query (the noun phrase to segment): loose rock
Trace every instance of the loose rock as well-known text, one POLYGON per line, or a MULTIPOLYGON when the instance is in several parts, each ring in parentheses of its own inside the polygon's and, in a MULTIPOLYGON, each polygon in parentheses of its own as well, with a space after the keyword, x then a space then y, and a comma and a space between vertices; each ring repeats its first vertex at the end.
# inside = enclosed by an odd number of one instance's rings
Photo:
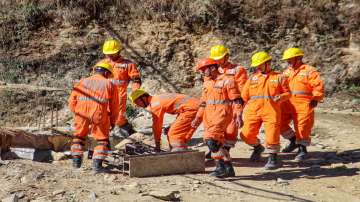
POLYGON ((151 191, 149 194, 149 195, 162 200, 169 201, 174 201, 179 200, 181 196, 180 197, 180 193, 179 191, 169 190, 158 190, 156 191, 151 191))
POLYGON ((281 178, 277 178, 276 184, 277 183, 278 184, 285 185, 289 185, 289 184, 288 180, 285 180, 281 178))
POLYGON ((54 196, 57 195, 64 194, 65 192, 65 190, 57 190, 52 193, 54 196))
POLYGON ((97 194, 94 192, 90 192, 89 197, 88 197, 90 202, 95 202, 97 197, 97 194))
POLYGON ((1 202, 18 202, 19 199, 17 195, 16 194, 12 194, 12 195, 8 197, 1 200, 1 202))
POLYGON ((56 161, 66 160, 70 158, 71 157, 62 152, 51 152, 52 158, 55 162, 56 161))

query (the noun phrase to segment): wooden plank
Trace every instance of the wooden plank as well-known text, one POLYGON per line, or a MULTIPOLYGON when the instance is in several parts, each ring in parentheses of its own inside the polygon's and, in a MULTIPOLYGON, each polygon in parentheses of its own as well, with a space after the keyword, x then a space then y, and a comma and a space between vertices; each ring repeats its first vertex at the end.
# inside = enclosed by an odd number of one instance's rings
POLYGON ((198 173, 205 172, 205 162, 204 164, 205 157, 205 153, 197 151, 190 151, 186 152, 170 153, 143 156, 129 157, 129 177, 146 177, 155 176, 176 174, 193 173, 198 173))

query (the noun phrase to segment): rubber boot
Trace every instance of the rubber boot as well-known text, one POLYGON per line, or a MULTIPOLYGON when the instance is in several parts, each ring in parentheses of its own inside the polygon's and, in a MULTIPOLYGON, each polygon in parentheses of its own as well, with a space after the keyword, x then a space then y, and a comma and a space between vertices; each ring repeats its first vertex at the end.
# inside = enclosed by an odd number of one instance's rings
POLYGON ((269 170, 278 168, 279 165, 278 164, 277 154, 276 153, 272 153, 268 158, 268 161, 264 167, 265 169, 269 170))
POLYGON ((282 152, 287 153, 293 152, 297 147, 298 149, 298 145, 296 143, 296 138, 295 136, 289 139, 290 141, 290 142, 282 151, 282 152))
POLYGON ((301 162, 305 160, 307 156, 307 150, 306 146, 300 145, 299 148, 297 155, 295 157, 294 161, 297 162, 301 162))
POLYGON ((226 174, 224 177, 233 177, 235 176, 235 172, 232 164, 230 160, 229 162, 225 162, 225 166, 226 174))
POLYGON ((102 165, 103 161, 104 160, 97 159, 93 159, 92 166, 92 170, 96 173, 102 172, 104 169, 102 165))
POLYGON ((74 168, 80 168, 82 164, 82 158, 80 157, 76 157, 76 156, 72 158, 73 164, 72 163, 73 167, 74 168))
POLYGON ((224 160, 220 159, 222 160, 217 161, 216 168, 212 173, 210 173, 211 176, 218 177, 220 178, 225 176, 226 174, 225 164, 224 160))
POLYGON ((252 162, 256 162, 260 160, 261 158, 261 153, 263 153, 265 149, 260 143, 259 145, 255 146, 253 152, 250 157, 250 161, 252 162))

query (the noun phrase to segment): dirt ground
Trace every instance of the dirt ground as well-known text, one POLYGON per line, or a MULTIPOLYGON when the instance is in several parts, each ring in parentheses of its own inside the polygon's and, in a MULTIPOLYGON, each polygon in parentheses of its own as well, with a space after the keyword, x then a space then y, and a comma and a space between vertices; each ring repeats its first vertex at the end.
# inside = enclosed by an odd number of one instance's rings
MULTIPOLYGON (((94 174, 89 170, 90 162, 85 162, 84 168, 80 170, 73 170, 69 160, 57 161, 50 163, 41 163, 24 160, 1 161, 0 168, 0 198, 5 198, 15 194, 23 201, 162 201, 154 196, 170 200, 193 201, 324 201, 360 201, 360 149, 360 144, 356 139, 360 134, 360 114, 345 112, 318 110, 316 117, 316 125, 313 131, 313 144, 309 147, 310 158, 301 165, 291 162, 295 154, 281 154, 282 168, 272 171, 266 171, 262 168, 266 161, 265 154, 262 162, 256 163, 247 162, 251 151, 250 147, 239 141, 236 148, 231 151, 236 171, 236 177, 225 179, 217 179, 209 177, 207 173, 142 178, 130 178, 119 173, 115 170, 110 174, 94 174)), ((208 164, 206 170, 208 172, 212 170, 214 165, 208 164)), ((205 146, 199 149, 206 151, 205 146)), ((283 146, 287 142, 283 141, 283 146)))

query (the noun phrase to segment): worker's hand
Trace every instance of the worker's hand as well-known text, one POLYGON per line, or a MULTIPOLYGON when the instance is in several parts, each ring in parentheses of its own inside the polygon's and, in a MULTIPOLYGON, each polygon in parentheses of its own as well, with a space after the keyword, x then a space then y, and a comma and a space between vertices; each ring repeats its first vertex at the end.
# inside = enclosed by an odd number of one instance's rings
POLYGON ((161 152, 160 142, 156 142, 155 145, 155 152, 161 152))
POLYGON ((191 123, 191 127, 193 128, 197 128, 201 123, 201 119, 199 117, 195 117, 195 118, 191 123))
POLYGON ((244 124, 243 120, 242 119, 242 114, 239 114, 236 118, 236 126, 237 124, 238 128, 241 128, 244 124))
POLYGON ((314 100, 311 100, 310 103, 310 107, 314 108, 318 105, 318 101, 314 100))
POLYGON ((275 102, 279 102, 281 98, 281 97, 282 96, 278 95, 274 97, 273 100, 275 102))

